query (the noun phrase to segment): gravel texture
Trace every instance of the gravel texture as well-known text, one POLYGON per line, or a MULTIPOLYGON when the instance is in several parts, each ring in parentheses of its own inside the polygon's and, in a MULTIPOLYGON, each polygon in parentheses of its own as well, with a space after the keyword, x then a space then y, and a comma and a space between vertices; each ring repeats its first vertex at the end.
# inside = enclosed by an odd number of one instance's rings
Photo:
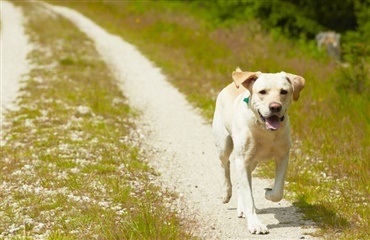
POLYGON ((29 44, 23 25, 24 18, 21 10, 10 3, 2 0, 0 4, 1 12, 0 16, 1 18, 1 30, 0 34, 1 40, 0 50, 1 54, 0 62, 1 70, 1 115, 1 122, 6 109, 15 107, 14 100, 16 99, 17 93, 21 85, 22 76, 28 72, 30 67, 26 57, 32 48, 29 44))

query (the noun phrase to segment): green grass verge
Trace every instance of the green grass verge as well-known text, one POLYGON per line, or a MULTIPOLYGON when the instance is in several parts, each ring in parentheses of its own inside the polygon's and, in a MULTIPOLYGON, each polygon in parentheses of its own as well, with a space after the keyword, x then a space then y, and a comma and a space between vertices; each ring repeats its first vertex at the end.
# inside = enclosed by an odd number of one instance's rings
POLYGON ((15 239, 191 239, 191 220, 182 220, 175 204, 176 196, 161 187, 155 180, 157 173, 148 166, 134 123, 138 115, 128 105, 108 68, 98 55, 92 42, 68 21, 61 18, 35 3, 18 3, 23 9, 28 19, 26 28, 34 48, 29 57, 34 66, 18 100, 19 109, 7 112, 2 128, 3 134, 0 151, 0 238, 15 239))
MULTIPOLYGON (((96 2, 92 3, 58 2, 78 10, 112 33, 119 35, 138 46, 140 50, 165 71, 171 82, 183 92, 194 105, 202 109, 207 119, 211 120, 214 107, 214 99, 221 88, 231 81, 230 73, 238 66, 246 70, 260 70, 266 72, 284 71, 299 74, 305 77, 307 84, 298 102, 294 103, 290 112, 292 124, 294 144, 287 181, 288 197, 310 218, 315 220, 322 228, 320 235, 328 239, 359 239, 368 237, 370 209, 370 182, 368 175, 370 168, 370 118, 369 97, 338 91, 336 87, 341 71, 326 59, 320 59, 323 55, 316 50, 314 43, 301 42, 295 43, 279 35, 268 35, 261 30, 257 22, 242 23, 234 26, 222 26, 212 21, 207 9, 195 8, 192 4, 176 1, 158 1, 152 2, 126 1, 124 2, 96 2)), ((263 167, 259 174, 270 177, 273 175, 269 168, 263 167)))

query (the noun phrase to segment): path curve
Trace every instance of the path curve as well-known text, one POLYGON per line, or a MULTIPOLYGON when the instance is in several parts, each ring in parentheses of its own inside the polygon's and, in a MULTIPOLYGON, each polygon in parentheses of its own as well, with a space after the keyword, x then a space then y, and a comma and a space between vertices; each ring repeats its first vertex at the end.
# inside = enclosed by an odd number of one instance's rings
POLYGON ((182 210, 197 218, 201 225, 201 230, 198 234, 205 239, 311 239, 312 237, 303 234, 314 229, 303 229, 302 226, 310 227, 313 223, 303 221, 296 208, 286 201, 275 204, 264 199, 264 188, 272 184, 268 180, 254 179, 255 199, 257 206, 260 210, 260 218, 270 229, 270 235, 252 235, 248 232, 246 221, 236 217, 236 206, 235 195, 229 204, 223 206, 221 198, 221 169, 219 161, 216 157, 211 128, 189 104, 183 95, 170 85, 160 69, 156 67, 132 45, 126 42, 119 37, 110 34, 76 11, 63 7, 47 5, 54 11, 73 22, 77 27, 95 42, 96 48, 115 74, 123 91, 129 100, 130 105, 142 111, 142 122, 137 126, 142 128, 145 142, 153 149, 152 164, 161 173, 166 184, 182 195, 188 206, 182 210))

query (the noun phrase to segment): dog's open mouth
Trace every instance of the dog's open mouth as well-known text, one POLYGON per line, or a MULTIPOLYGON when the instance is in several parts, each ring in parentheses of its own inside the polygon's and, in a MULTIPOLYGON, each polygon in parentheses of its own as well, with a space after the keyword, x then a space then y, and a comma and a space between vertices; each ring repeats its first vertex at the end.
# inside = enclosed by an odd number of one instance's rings
POLYGON ((275 115, 268 117, 263 117, 260 112, 259 114, 261 118, 265 124, 266 129, 273 131, 275 131, 279 129, 282 121, 284 120, 284 116, 282 117, 278 117, 280 116, 275 115))

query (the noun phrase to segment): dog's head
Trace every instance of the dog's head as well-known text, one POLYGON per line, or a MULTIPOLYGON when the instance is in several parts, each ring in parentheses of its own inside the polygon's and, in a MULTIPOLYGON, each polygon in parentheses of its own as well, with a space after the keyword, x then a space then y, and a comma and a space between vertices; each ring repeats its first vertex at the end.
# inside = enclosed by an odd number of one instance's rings
POLYGON ((279 129, 282 121, 284 121, 285 116, 293 98, 293 100, 297 101, 299 97, 300 91, 304 88, 305 80, 300 76, 283 72, 273 74, 257 72, 246 72, 242 71, 238 68, 232 74, 234 82, 237 88, 242 86, 250 91, 250 104, 251 108, 255 113, 259 120, 264 123, 266 128, 269 130, 275 131, 279 129))

